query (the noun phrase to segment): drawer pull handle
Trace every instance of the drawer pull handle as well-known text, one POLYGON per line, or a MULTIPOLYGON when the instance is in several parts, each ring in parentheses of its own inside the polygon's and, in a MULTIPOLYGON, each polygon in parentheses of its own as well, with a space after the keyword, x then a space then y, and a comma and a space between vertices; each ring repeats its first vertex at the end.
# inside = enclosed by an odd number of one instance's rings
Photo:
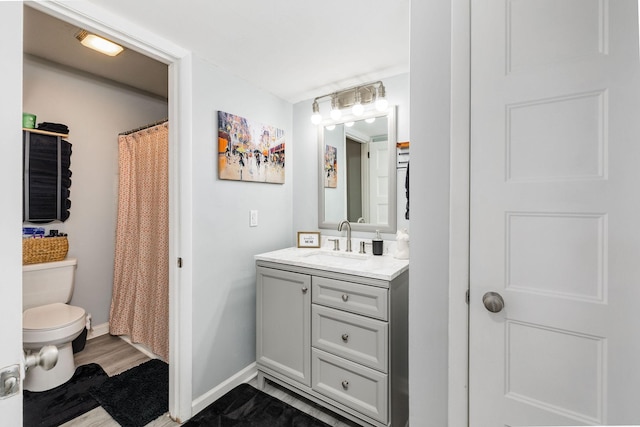
POLYGON ((342 386, 344 390, 347 390, 349 386, 349 382, 347 380, 343 380, 342 382, 342 386))
POLYGON ((344 343, 348 342, 349 336, 349 335, 345 333, 344 335, 343 333, 341 337, 344 343))
POLYGON ((345 294, 342 295, 342 300, 345 302, 347 302, 349 298, 349 295, 345 294))
POLYGON ((308 289, 307 287, 303 287, 302 289, 302 293, 305 294, 307 293, 308 289))

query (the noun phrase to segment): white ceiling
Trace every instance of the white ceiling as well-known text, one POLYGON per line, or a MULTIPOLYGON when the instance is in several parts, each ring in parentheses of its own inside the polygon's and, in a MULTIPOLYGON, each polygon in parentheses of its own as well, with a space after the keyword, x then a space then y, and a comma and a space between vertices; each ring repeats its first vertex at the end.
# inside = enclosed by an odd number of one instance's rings
MULTIPOLYGON (((293 103, 329 93, 335 90, 392 76, 409 71, 409 40, 410 0, 325 0, 314 2, 302 0, 148 0, 87 0, 118 15, 129 21, 163 37, 262 89, 293 103)), ((25 52, 37 56, 130 85, 166 97, 166 67, 128 50, 112 59, 82 47, 74 38, 77 28, 25 7, 25 52)))

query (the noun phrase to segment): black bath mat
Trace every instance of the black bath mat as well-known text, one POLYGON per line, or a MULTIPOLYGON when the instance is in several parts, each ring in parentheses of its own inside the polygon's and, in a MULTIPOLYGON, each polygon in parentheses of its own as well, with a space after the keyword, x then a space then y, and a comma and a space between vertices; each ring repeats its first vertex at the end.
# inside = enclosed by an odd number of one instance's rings
POLYGON ((142 427, 168 411, 168 398, 169 394, 168 381, 168 365, 160 360, 153 359, 142 364, 110 378, 103 382, 101 386, 91 390, 91 394, 108 413, 123 427, 142 427))
POLYGON ((247 384, 241 384, 230 391, 206 408, 189 421, 182 427, 321 427, 329 427, 329 425, 247 384))
POLYGON ((58 426, 87 412, 99 406, 98 402, 89 394, 89 389, 100 385, 109 377, 98 364, 90 364, 77 367, 73 376, 68 382, 50 390, 39 392, 23 391, 23 427, 51 427, 58 426))

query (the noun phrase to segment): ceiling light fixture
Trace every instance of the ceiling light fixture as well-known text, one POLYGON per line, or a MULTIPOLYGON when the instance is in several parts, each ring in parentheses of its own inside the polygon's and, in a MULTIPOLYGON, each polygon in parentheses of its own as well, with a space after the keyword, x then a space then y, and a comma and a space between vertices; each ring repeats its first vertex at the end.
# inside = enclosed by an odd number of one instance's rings
POLYGON ((92 49, 109 56, 115 56, 122 52, 125 49, 123 47, 115 43, 94 34, 89 33, 85 30, 80 30, 75 36, 80 42, 84 46, 92 49))
POLYGON ((313 100, 312 108, 313 112, 312 119, 312 123, 318 126, 322 121, 322 116, 319 101, 330 100, 330 117, 335 121, 339 120, 342 116, 344 110, 349 108, 352 115, 357 117, 362 116, 370 105, 375 105, 375 109, 382 112, 387 110, 388 106, 385 88, 381 81, 371 83, 363 84, 325 95, 317 97, 313 100))

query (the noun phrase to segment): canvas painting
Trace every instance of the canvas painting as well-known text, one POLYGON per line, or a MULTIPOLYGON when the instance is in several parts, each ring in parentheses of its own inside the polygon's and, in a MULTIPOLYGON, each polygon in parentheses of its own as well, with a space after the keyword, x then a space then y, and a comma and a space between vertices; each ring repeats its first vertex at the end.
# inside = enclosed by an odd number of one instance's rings
POLYGON ((285 138, 284 131, 273 126, 258 123, 237 115, 219 111, 218 116, 218 170, 220 179, 283 184, 285 180, 285 138))
POLYGON ((337 155, 337 148, 326 144, 325 149, 325 162, 324 160, 325 168, 325 183, 324 188, 337 188, 337 176, 338 172, 337 155))

